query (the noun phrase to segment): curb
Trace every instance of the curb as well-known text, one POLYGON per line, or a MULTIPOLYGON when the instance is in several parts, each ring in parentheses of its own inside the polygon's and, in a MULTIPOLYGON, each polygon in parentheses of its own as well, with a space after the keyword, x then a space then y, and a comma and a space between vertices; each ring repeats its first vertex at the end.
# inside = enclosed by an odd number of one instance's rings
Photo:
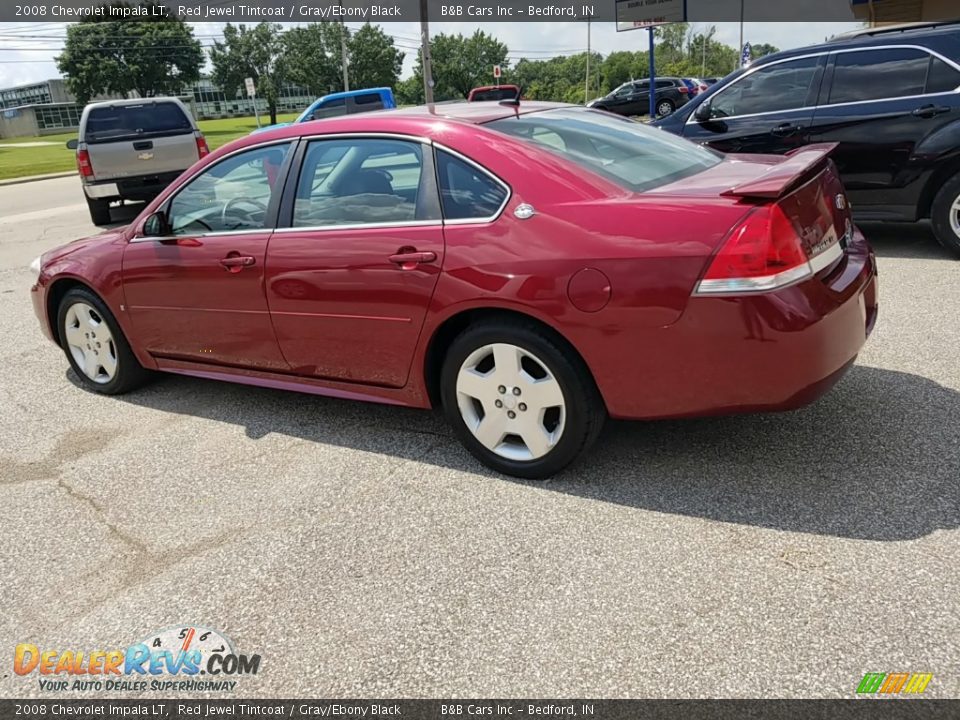
POLYGON ((0 187, 53 179, 73 176, 77 175, 77 171, 71 171, 69 172, 53 173, 49 174, 30 176, 1 180, 0 181, 0 187))

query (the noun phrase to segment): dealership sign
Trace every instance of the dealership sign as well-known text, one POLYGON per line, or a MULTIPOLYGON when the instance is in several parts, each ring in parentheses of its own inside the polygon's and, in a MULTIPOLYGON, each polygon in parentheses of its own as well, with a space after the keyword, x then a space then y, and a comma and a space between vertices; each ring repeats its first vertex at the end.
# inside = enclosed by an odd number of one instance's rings
POLYGON ((681 22, 686 20, 686 0, 617 0, 616 9, 617 31, 623 31, 647 27, 674 22, 681 22))

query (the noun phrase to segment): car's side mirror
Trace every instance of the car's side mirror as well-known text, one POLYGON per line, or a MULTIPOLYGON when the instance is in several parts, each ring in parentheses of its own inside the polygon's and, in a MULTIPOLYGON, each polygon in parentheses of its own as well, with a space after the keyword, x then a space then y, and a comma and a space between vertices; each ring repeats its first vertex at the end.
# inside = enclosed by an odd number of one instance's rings
POLYGON ((711 120, 712 116, 711 104, 709 100, 708 100, 701 103, 696 109, 694 113, 694 118, 699 121, 704 122, 711 120))
POLYGON ((145 237, 162 237, 169 236, 171 232, 170 226, 165 214, 161 210, 149 216, 144 223, 143 228, 143 233, 145 237))
POLYGON ((77 139, 71 139, 66 142, 66 147, 71 150, 77 150, 79 143, 77 139))

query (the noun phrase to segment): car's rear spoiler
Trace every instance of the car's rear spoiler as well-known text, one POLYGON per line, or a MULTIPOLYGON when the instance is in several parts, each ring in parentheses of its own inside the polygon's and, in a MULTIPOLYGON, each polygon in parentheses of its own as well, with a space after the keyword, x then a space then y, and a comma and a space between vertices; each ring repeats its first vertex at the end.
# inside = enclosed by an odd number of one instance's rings
POLYGON ((820 166, 825 164, 829 156, 837 146, 837 143, 824 143, 805 146, 787 154, 782 162, 773 165, 758 178, 734 187, 721 193, 723 196, 746 198, 775 199, 785 195, 814 173, 820 166))

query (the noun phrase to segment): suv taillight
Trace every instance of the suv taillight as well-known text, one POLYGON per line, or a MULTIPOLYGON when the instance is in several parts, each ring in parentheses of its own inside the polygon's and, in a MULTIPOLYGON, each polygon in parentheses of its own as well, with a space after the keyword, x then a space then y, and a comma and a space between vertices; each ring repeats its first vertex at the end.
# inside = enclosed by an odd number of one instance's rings
POLYGON ((198 152, 198 155, 201 159, 210 153, 210 151, 205 139, 201 134, 196 137, 196 144, 198 152))
POLYGON ((712 260, 704 276, 695 290, 696 295, 760 292, 777 289, 811 276, 813 271, 803 246, 802 240, 780 206, 776 204, 754 209, 740 225, 734 228, 712 260))
POLYGON ((82 177, 87 178, 92 177, 94 173, 90 159, 89 153, 85 148, 77 151, 76 159, 78 171, 82 177))
POLYGON ((685 85, 680 85, 682 86, 678 86, 678 89, 681 94, 688 94, 689 90, 685 85))

